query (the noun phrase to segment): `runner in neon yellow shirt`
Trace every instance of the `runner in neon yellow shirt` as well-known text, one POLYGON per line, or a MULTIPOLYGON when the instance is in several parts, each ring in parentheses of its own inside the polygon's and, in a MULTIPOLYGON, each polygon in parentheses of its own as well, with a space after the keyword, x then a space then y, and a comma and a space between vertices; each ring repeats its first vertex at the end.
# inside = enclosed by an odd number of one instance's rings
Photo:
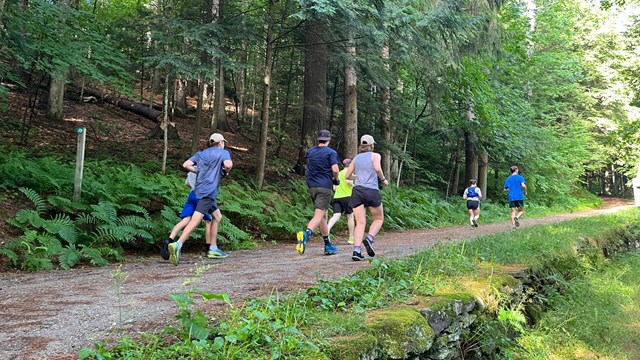
POLYGON ((344 169, 339 172, 340 185, 336 186, 332 204, 334 214, 328 222, 328 227, 329 231, 337 222, 343 213, 346 215, 349 232, 348 244, 353 244, 353 234, 355 225, 354 224, 353 209, 349 206, 349 202, 352 192, 353 181, 345 178, 347 168, 351 161, 351 159, 344 159, 343 161, 344 169))

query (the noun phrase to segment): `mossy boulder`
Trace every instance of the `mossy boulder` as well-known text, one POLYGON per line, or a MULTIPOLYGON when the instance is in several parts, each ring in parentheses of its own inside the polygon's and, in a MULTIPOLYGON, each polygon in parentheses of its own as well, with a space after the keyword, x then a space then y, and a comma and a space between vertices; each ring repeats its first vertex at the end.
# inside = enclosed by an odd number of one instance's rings
POLYGON ((329 359, 342 360, 370 360, 377 359, 376 351, 377 341, 373 335, 368 333, 360 333, 350 336, 345 336, 330 338, 329 345, 324 351, 329 359))
POLYGON ((375 313, 368 320, 368 327, 377 339, 382 358, 399 359, 405 359, 412 355, 420 354, 425 352, 430 349, 433 344, 435 334, 424 317, 416 310, 409 308, 396 308, 380 311, 375 313))

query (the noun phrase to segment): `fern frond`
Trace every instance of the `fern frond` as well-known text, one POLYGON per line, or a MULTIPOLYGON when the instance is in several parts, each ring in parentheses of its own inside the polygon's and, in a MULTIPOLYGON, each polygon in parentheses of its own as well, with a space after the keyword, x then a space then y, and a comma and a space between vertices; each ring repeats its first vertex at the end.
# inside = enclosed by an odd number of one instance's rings
POLYGON ((69 269, 75 266, 80 260, 82 256, 81 252, 74 246, 76 245, 71 245, 62 249, 61 253, 58 257, 59 265, 64 269, 69 269))
POLYGON ((147 219, 149 215, 147 210, 143 207, 139 205, 135 204, 122 204, 124 205, 120 205, 120 209, 123 210, 128 210, 143 215, 147 219))
POLYGON ((44 199, 34 190, 30 188, 22 187, 20 187, 19 190, 35 205, 36 209, 36 211, 40 214, 45 212, 46 210, 46 203, 44 199))
POLYGON ((94 217, 106 223, 113 223, 117 218, 117 208, 115 204, 110 202, 101 201, 98 205, 91 205, 94 211, 90 213, 94 217))

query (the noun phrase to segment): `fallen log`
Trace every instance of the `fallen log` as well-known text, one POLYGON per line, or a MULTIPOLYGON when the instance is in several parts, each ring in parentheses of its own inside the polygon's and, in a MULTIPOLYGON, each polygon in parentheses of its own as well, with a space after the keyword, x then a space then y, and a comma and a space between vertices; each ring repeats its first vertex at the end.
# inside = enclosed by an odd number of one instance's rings
POLYGON ((108 94, 104 94, 96 90, 88 88, 84 88, 84 94, 100 99, 110 104, 117 106, 122 109, 128 111, 132 112, 138 115, 142 116, 155 122, 159 122, 159 118, 163 113, 163 112, 149 107, 148 105, 142 104, 119 98, 116 96, 108 94))

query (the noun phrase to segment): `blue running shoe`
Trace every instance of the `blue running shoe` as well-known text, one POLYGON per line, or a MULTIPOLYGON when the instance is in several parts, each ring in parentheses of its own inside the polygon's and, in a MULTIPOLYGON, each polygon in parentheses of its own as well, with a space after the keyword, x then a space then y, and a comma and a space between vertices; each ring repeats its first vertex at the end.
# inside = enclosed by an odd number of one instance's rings
POLYGON ((179 265, 180 251, 177 242, 173 242, 173 243, 168 244, 169 255, 169 259, 171 263, 175 266, 179 265))
POLYGON ((330 255, 335 254, 338 250, 339 249, 335 246, 331 244, 327 245, 325 245, 324 250, 324 254, 326 255, 330 255))
POLYGON ((300 255, 304 254, 306 249, 306 245, 308 241, 309 235, 306 231, 301 231, 297 233, 297 242, 296 249, 300 255))
POLYGON ((214 259, 215 258, 224 258, 228 257, 228 254, 219 249, 215 249, 217 250, 209 250, 206 257, 214 259))
POLYGON ((368 237, 364 239, 362 243, 366 249, 368 256, 373 257, 375 256, 375 253, 373 245, 373 241, 368 238, 370 237, 368 237))

